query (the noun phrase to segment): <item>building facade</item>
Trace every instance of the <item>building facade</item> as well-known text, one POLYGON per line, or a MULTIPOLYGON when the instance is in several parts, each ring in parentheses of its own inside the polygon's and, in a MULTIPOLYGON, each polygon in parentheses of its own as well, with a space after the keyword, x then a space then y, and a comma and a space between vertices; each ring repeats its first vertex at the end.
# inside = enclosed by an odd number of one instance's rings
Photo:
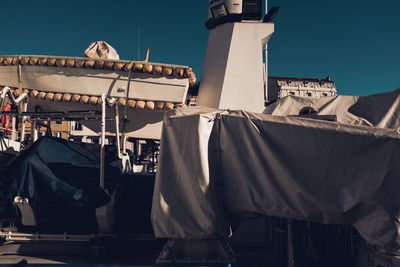
POLYGON ((329 76, 325 78, 306 78, 284 77, 270 76, 268 79, 268 92, 266 98, 266 102, 269 103, 276 101, 276 100, 290 95, 308 97, 321 98, 319 97, 335 96, 337 93, 336 87, 334 81, 331 80, 329 76))

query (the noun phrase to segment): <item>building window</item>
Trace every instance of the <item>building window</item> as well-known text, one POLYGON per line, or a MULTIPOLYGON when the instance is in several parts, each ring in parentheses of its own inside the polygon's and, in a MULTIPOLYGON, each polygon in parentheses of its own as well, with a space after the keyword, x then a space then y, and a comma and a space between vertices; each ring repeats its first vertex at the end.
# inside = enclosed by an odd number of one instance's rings
POLYGON ((293 91, 289 92, 289 95, 295 95, 295 92, 291 92, 293 91))
POLYGON ((305 96, 311 97, 312 95, 313 94, 309 92, 305 94, 307 95, 305 96))
POLYGON ((326 93, 322 93, 323 98, 324 97, 328 96, 328 94, 326 93))
POLYGON ((52 135, 54 137, 61 138, 61 132, 53 132, 52 135))
POLYGON ((83 129, 83 127, 82 123, 78 122, 75 122, 75 130, 78 131, 82 131, 83 129))
POLYGON ((53 124, 58 125, 62 125, 62 121, 53 121, 53 124))

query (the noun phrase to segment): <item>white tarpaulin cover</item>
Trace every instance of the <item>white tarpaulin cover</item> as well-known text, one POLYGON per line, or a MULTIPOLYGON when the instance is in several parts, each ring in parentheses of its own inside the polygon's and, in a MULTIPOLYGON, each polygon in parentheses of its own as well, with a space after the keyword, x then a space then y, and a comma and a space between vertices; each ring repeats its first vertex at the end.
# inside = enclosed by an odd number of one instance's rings
POLYGON ((400 135, 397 129, 387 129, 368 126, 350 125, 304 118, 277 116, 236 111, 222 111, 199 107, 169 111, 164 119, 159 162, 153 199, 152 222, 156 237, 168 238, 201 239, 229 235, 229 224, 226 213, 240 214, 246 212, 332 224, 353 225, 370 244, 378 245, 389 251, 397 251, 400 247, 399 223, 400 205, 400 135))
POLYGON ((280 116, 294 115, 298 115, 301 110, 306 107, 310 107, 317 111, 317 115, 336 115, 339 123, 374 126, 382 128, 400 128, 400 89, 388 93, 384 93, 376 95, 364 96, 336 96, 317 98, 290 96, 280 99, 266 108, 263 113, 280 116))
POLYGON ((119 56, 114 48, 106 42, 104 41, 95 41, 97 42, 92 42, 86 50, 85 49, 84 55, 85 57, 94 58, 110 59, 119 60, 119 56))

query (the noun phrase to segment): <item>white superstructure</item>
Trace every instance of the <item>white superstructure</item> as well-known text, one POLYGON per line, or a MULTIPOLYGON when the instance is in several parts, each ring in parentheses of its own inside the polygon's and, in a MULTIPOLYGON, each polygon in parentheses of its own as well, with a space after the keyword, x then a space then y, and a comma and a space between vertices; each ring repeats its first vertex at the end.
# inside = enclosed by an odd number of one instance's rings
POLYGON ((199 91, 197 105, 206 106, 221 109, 239 109, 256 112, 262 112, 267 88, 267 83, 265 77, 267 77, 267 58, 264 62, 264 54, 266 50, 268 42, 274 30, 274 24, 271 22, 265 22, 261 21, 261 1, 257 0, 231 0, 220 1, 209 0, 209 19, 205 24, 210 30, 208 45, 199 91))

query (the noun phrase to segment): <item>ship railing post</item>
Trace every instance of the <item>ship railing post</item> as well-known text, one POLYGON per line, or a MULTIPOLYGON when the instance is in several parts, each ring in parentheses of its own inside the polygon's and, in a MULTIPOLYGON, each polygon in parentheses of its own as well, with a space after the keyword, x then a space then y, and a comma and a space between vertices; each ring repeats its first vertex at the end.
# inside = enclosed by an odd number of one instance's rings
POLYGON ((32 122, 31 127, 32 134, 32 138, 33 142, 36 142, 38 138, 38 130, 37 121, 35 118, 32 122))
POLYGON ((118 104, 115 104, 115 123, 116 141, 118 154, 118 158, 121 159, 121 148, 120 139, 119 122, 119 111, 118 104))
MULTIPOLYGON (((21 126, 20 143, 22 144, 24 142, 25 138, 26 120, 26 116, 22 116, 21 122, 21 126)), ((26 112, 27 110, 28 100, 25 100, 22 104, 22 112, 26 112)))
POLYGON ((100 187, 103 188, 104 188, 104 153, 105 137, 106 123, 106 98, 104 93, 102 93, 101 97, 102 107, 101 126, 101 136, 100 141, 101 139, 100 146, 100 187))

